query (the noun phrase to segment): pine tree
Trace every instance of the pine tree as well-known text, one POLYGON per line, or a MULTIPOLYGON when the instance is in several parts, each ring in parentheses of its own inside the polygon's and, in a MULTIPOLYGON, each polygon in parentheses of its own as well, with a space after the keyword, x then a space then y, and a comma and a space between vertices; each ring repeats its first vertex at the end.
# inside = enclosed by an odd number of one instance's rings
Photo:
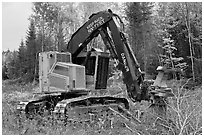
POLYGON ((201 48, 202 46, 202 31, 201 27, 202 19, 202 9, 200 3, 165 3, 167 4, 160 3, 160 5, 164 7, 166 11, 165 10, 166 15, 164 16, 165 20, 164 22, 166 31, 170 35, 172 40, 174 40, 175 46, 177 49, 175 52, 175 56, 184 58, 185 63, 186 62, 188 66, 185 71, 186 77, 190 78, 197 79, 201 82, 202 64, 202 58, 201 60, 202 52, 201 48))
POLYGON ((18 68, 17 58, 18 52, 14 50, 13 52, 9 52, 9 53, 6 63, 7 70, 6 75, 7 75, 9 79, 14 79, 18 78, 18 70, 17 72, 18 68))
POLYGON ((19 76, 22 77, 25 73, 26 75, 26 68, 25 70, 26 62, 26 46, 25 48, 23 40, 22 38, 18 51, 18 56, 19 68, 18 72, 19 70, 19 76))
POLYGON ((30 82, 34 80, 35 78, 35 69, 37 62, 36 57, 37 59, 37 54, 38 50, 37 52, 38 47, 37 49, 36 38, 36 34, 34 22, 32 19, 30 22, 30 24, 27 35, 26 42, 26 58, 25 62, 26 62, 25 66, 26 70, 26 77, 27 81, 31 81, 30 82))

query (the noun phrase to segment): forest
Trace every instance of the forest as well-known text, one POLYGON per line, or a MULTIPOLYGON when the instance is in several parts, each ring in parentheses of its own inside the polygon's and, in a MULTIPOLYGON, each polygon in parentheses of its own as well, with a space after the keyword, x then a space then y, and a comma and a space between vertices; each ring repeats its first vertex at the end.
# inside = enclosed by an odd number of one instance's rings
MULTIPOLYGON (((13 51, 2 51, 2 134, 58 134, 60 135, 65 134, 83 134, 88 135, 92 134, 96 135, 107 134, 113 135, 123 134, 128 135, 133 134, 158 135, 202 135, 202 2, 32 2, 32 13, 29 17, 29 26, 27 29, 26 37, 19 41, 18 49, 13 51), (69 127, 54 123, 47 118, 42 118, 31 120, 19 116, 16 112, 16 107, 20 100, 26 100, 34 98, 32 94, 39 90, 39 53, 49 51, 66 52, 68 43, 73 34, 87 21, 92 14, 101 11, 110 9, 121 18, 124 25, 124 33, 127 39, 128 44, 132 47, 134 53, 140 65, 141 70, 145 72, 145 79, 155 80, 157 73, 157 67, 162 66, 175 70, 179 70, 179 77, 173 73, 168 79, 170 87, 172 88, 173 97, 169 98, 167 103, 168 109, 166 110, 168 119, 157 125, 156 124, 158 117, 151 113, 148 102, 139 102, 134 104, 132 111, 137 112, 137 110, 144 112, 139 125, 130 127, 120 119, 115 120, 115 128, 109 128, 83 123, 74 123, 69 127)), ((116 69, 109 66, 110 68, 110 79, 108 79, 108 84, 111 80, 112 84, 107 89, 116 92, 123 90, 126 88, 122 82, 121 76, 116 69)), ((103 39, 99 36, 91 40, 86 47, 104 49, 103 39)))
MULTIPOLYGON (((68 41, 72 35, 81 25, 87 21, 89 16, 93 13, 103 10, 111 9, 114 13, 118 14, 125 24, 125 33, 129 43, 132 48, 141 67, 142 71, 146 72, 146 75, 155 75, 157 66, 167 66, 173 68, 178 68, 182 70, 182 76, 186 78, 192 78, 196 84, 201 84, 202 75, 202 3, 197 2, 193 3, 186 2, 184 3, 155 3, 151 2, 109 3, 98 2, 64 3, 50 2, 46 3, 42 2, 33 2, 33 12, 29 19, 30 23, 29 27, 27 31, 27 36, 19 42, 19 46, 18 50, 11 51, 7 50, 2 52, 2 78, 16 80, 19 82, 31 82, 34 80, 38 80, 38 53, 44 51, 66 51, 68 41)), ((97 37, 90 42, 89 46, 101 48, 103 44, 100 37, 97 37)))

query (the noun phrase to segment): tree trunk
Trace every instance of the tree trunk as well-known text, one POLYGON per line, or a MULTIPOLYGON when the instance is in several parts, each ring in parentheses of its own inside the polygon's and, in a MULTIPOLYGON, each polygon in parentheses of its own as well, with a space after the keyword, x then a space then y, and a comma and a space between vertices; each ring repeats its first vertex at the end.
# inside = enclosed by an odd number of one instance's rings
POLYGON ((44 52, 44 24, 45 26, 44 20, 44 16, 43 14, 42 27, 42 41, 41 45, 42 43, 41 47, 41 51, 44 52))
POLYGON ((144 61, 143 59, 144 63, 144 72, 147 72, 147 60, 146 47, 146 40, 145 36, 144 32, 145 34, 144 27, 143 25, 143 30, 142 34, 143 38, 143 46, 144 52, 143 57, 144 61))
POLYGON ((191 41, 191 32, 190 23, 189 12, 189 8, 187 2, 185 2, 186 15, 185 12, 183 12, 185 17, 185 21, 188 32, 188 38, 190 49, 191 64, 192 69, 193 81, 195 81, 195 77, 194 64, 193 56, 193 52, 192 47, 193 49, 191 41))

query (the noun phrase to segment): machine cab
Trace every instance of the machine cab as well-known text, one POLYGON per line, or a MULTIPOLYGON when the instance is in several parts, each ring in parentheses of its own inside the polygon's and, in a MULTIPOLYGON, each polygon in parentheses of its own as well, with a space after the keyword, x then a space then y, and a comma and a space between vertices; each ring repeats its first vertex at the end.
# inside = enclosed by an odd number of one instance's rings
MULTIPOLYGON (((86 85, 88 89, 106 89, 107 85, 108 74, 109 68, 109 62, 110 54, 99 49, 95 48, 93 48, 90 56, 87 61, 85 65, 86 71, 86 85)), ((76 63, 77 64, 83 64, 87 56, 87 52, 82 52, 77 56, 76 63)))

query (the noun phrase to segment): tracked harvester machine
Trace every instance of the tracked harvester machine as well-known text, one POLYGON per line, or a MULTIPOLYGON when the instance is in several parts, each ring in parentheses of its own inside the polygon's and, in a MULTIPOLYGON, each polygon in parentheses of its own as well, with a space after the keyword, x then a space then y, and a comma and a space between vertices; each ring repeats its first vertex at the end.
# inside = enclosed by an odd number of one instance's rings
MULTIPOLYGON (((27 101, 23 101, 18 104, 17 109, 25 114, 28 118, 32 118, 36 115, 47 113, 57 119, 68 121, 82 120, 83 121, 93 119, 96 115, 102 119, 113 116, 113 114, 117 114, 128 120, 136 121, 131 111, 131 105, 138 101, 145 100, 153 102, 151 103, 160 102, 167 97, 168 90, 165 84, 162 88, 163 76, 164 72, 161 72, 153 85, 153 88, 146 85, 144 81, 144 73, 141 72, 138 62, 132 50, 127 41, 123 32, 123 24, 120 18, 110 10, 106 11, 101 11, 90 16, 88 21, 73 34, 68 44, 66 52, 60 52, 52 51, 39 53, 39 79, 40 91, 36 93, 37 97, 27 101), (127 90, 120 94, 113 94, 111 90, 107 90, 107 85, 109 65, 110 60, 114 61, 117 69, 122 71, 123 75, 123 80, 127 90), (86 49, 88 43, 97 36, 100 35, 103 41, 105 46, 104 50, 95 49, 95 48, 86 49)), ((157 106, 166 106, 162 103, 156 103, 157 106)))

